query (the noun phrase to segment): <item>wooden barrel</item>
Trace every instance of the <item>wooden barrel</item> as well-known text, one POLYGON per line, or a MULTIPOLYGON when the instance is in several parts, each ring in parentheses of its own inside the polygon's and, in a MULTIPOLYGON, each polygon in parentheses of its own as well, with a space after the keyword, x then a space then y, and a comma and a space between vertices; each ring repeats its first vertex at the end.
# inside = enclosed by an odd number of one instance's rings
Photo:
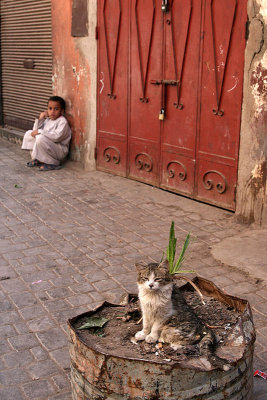
POLYGON ((211 282, 197 277, 195 282, 203 293, 219 300, 238 310, 240 314, 239 327, 243 337, 234 345, 238 346, 243 345, 239 349, 240 356, 229 371, 215 369, 208 371, 204 371, 197 369, 185 368, 179 363, 170 364, 166 361, 153 362, 145 359, 124 358, 119 355, 108 354, 95 349, 93 344, 84 343, 79 336, 79 331, 74 328, 78 320, 86 316, 90 316, 98 311, 103 307, 113 306, 109 303, 104 303, 97 309, 68 320, 69 346, 71 361, 71 379, 73 400, 215 400, 252 400, 253 382, 253 375, 252 366, 255 336, 255 332, 250 307, 247 301, 224 294, 211 282))

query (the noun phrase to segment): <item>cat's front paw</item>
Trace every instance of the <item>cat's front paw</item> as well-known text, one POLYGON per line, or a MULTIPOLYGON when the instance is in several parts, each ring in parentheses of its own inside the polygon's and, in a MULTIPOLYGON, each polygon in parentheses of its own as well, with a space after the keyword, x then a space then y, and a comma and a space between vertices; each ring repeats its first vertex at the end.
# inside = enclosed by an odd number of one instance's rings
POLYGON ((135 339, 138 341, 140 341, 145 340, 146 336, 146 335, 143 330, 142 331, 138 331, 135 335, 135 339))
POLYGON ((156 343, 158 339, 158 336, 154 336, 151 334, 149 335, 147 335, 145 339, 146 342, 149 343, 156 343))

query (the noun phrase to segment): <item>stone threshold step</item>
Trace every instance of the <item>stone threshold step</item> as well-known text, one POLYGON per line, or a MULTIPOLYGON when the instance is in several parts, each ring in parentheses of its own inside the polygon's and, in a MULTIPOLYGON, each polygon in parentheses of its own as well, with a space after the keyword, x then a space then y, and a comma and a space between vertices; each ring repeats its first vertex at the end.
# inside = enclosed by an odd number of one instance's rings
POLYGON ((8 140, 13 143, 20 145, 22 144, 22 142, 24 135, 24 131, 21 131, 17 129, 13 128, 0 127, 0 137, 6 138, 8 140))

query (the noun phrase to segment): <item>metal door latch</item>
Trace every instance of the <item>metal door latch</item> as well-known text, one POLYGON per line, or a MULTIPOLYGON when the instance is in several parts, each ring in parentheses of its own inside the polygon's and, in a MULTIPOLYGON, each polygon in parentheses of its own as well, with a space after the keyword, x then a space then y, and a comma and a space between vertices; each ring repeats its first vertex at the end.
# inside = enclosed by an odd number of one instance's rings
POLYGON ((168 5, 169 7, 168 2, 168 0, 162 0, 162 3, 161 8, 162 12, 167 13, 168 11, 168 5))

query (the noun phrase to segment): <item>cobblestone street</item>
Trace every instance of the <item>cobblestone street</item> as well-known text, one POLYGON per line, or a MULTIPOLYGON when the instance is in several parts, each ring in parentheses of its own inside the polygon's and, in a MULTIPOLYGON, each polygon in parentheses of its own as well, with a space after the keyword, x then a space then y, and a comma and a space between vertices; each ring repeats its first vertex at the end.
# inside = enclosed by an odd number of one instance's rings
MULTIPOLYGON (((29 154, 21 150, 19 146, 0 137, 0 222, 0 400, 7 400, 71 400, 71 393, 69 379, 69 361, 66 330, 66 323, 68 319, 95 307, 105 299, 113 302, 119 299, 124 291, 136 292, 136 276, 134 264, 138 260, 159 261, 167 245, 170 223, 174 219, 176 235, 182 245, 188 231, 192 233, 192 239, 183 268, 194 269, 197 274, 211 280, 227 293, 248 299, 252 307, 257 336, 255 349, 254 370, 259 369, 266 372, 267 348, 267 334, 266 309, 267 293, 266 282, 256 270, 250 273, 240 268, 224 264, 212 256, 212 247, 228 237, 244 234, 250 228, 237 223, 233 213, 207 205, 133 181, 99 172, 85 172, 74 163, 68 162, 62 170, 42 172, 35 168, 27 168, 26 163, 29 159, 29 154)), ((254 377, 254 400, 267 400, 267 382, 259 377, 254 377)), ((259 258, 266 263, 266 250, 259 258)))

